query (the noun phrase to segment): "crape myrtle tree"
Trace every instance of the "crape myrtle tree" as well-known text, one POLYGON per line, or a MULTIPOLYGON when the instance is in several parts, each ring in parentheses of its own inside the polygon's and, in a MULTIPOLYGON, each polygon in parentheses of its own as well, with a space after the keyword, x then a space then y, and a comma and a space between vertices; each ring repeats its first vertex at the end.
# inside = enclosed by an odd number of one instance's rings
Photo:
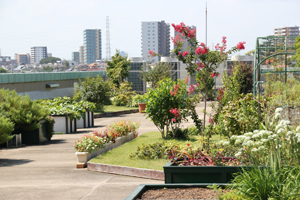
POLYGON ((245 42, 240 42, 234 47, 226 51, 227 46, 226 43, 226 37, 223 35, 221 44, 218 43, 215 47, 215 50, 210 50, 205 43, 201 43, 196 40, 196 29, 192 30, 188 28, 183 22, 178 25, 172 24, 175 30, 176 31, 182 34, 181 36, 186 39, 191 45, 186 51, 182 51, 183 42, 179 35, 171 39, 175 45, 175 49, 173 51, 177 59, 181 61, 187 65, 186 69, 190 75, 195 75, 196 77, 197 85, 191 85, 191 87, 196 88, 202 93, 204 100, 204 111, 203 132, 205 127, 206 109, 206 103, 208 94, 212 89, 215 82, 214 77, 218 75, 215 72, 220 63, 226 60, 229 54, 230 54, 246 48, 244 46, 245 42))

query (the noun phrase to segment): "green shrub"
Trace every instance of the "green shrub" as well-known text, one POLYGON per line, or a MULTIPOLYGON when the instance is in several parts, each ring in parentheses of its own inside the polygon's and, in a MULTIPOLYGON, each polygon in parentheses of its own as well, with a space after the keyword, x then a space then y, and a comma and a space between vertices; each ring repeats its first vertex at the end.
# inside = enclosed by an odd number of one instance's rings
POLYGON ((133 95, 135 95, 135 91, 132 91, 132 86, 131 88, 132 83, 128 83, 127 81, 121 83, 119 88, 115 87, 114 88, 115 91, 114 92, 112 100, 113 105, 120 106, 124 106, 128 105, 128 104, 131 100, 133 95))
POLYGON ((3 110, 6 114, 7 117, 15 124, 15 128, 19 128, 23 130, 27 130, 29 131, 37 129, 40 127, 39 123, 41 120, 46 118, 49 114, 49 110, 43 106, 40 105, 36 102, 31 100, 29 96, 27 94, 26 96, 18 95, 17 94, 15 90, 11 91, 2 89, 0 91, 0 99, 1 99, 0 103, 2 106, 3 110))
POLYGON ((54 125, 55 121, 53 117, 52 116, 48 116, 45 118, 46 122, 47 136, 50 141, 54 133, 54 125))
POLYGON ((103 111, 103 107, 105 103, 106 105, 110 100, 111 84, 109 81, 104 81, 102 77, 98 76, 93 78, 89 77, 86 77, 82 82, 79 78, 79 82, 74 94, 74 99, 77 100, 83 100, 94 103, 96 107, 97 111, 103 111))
POLYGON ((10 134, 13 132, 14 128, 14 123, 9 120, 11 119, 4 117, 6 116, 0 116, 0 144, 2 144, 6 142, 12 138, 13 138, 13 135, 10 134))

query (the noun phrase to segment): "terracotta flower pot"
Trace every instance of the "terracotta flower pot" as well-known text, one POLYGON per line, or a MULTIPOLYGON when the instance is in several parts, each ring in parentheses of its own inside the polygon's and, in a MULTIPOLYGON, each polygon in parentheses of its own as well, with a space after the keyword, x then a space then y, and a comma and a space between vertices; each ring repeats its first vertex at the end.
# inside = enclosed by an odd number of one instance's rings
POLYGON ((144 113, 145 111, 145 110, 147 103, 140 103, 138 104, 139 106, 139 113, 144 113))

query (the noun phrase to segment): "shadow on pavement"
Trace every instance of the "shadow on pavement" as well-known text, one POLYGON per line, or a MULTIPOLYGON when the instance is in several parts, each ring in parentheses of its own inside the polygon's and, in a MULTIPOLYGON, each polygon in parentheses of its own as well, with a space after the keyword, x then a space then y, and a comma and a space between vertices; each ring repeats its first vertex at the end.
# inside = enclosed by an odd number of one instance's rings
POLYGON ((26 164, 30 162, 32 162, 32 160, 26 159, 0 159, 0 167, 7 167, 15 165, 19 165, 26 164))

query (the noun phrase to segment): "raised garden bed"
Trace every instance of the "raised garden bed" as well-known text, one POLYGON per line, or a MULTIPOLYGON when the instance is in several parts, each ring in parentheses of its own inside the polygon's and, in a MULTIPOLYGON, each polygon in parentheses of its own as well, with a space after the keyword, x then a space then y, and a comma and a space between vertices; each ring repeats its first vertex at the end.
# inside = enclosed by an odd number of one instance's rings
POLYGON ((87 166, 87 162, 91 159, 98 156, 99 155, 115 148, 125 143, 134 139, 134 133, 129 133, 128 135, 121 137, 117 138, 115 143, 110 142, 104 145, 104 147, 100 149, 96 149, 96 150, 90 153, 86 152, 76 152, 75 154, 77 157, 77 162, 76 167, 78 168, 82 168, 87 166))
POLYGON ((22 144, 39 144, 44 142, 49 141, 49 139, 47 135, 46 123, 48 123, 44 120, 43 120, 41 121, 40 122, 40 128, 37 129, 32 131, 28 131, 20 130, 22 139, 22 144))
MULTIPOLYGON (((218 199, 218 195, 217 192, 216 192, 211 189, 207 188, 208 185, 213 185, 208 183, 207 183, 204 183, 200 184, 157 184, 141 185, 130 194, 125 200, 151 199, 218 199), (149 192, 151 193, 147 195, 148 191, 149 192)), ((222 187, 226 186, 223 184, 216 184, 222 187)))
POLYGON ((231 180, 233 179, 233 174, 241 171, 242 168, 248 168, 245 166, 175 166, 170 162, 169 162, 164 166, 165 182, 166 184, 177 183, 223 183, 223 184, 227 183, 231 180))

